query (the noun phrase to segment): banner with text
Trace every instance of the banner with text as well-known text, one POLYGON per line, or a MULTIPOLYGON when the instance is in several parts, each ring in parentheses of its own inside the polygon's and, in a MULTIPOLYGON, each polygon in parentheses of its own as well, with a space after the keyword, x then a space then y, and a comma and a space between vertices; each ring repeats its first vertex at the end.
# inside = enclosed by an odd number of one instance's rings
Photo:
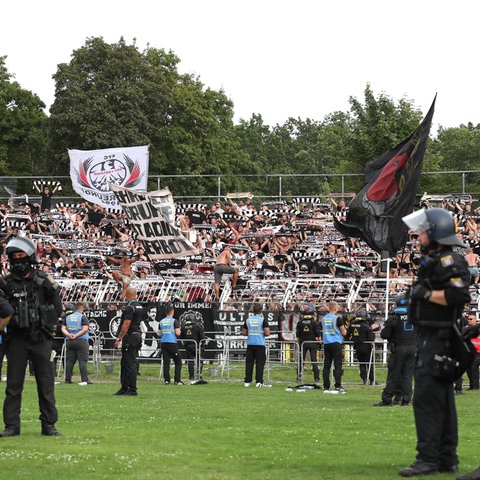
POLYGON ((169 221, 169 216, 165 216, 164 212, 168 214, 169 208, 163 201, 163 197, 158 196, 157 192, 153 192, 153 196, 146 192, 138 192, 112 184, 109 185, 115 194, 127 218, 137 234, 137 239, 141 241, 149 260, 171 259, 199 253, 193 244, 183 236, 179 230, 169 221))

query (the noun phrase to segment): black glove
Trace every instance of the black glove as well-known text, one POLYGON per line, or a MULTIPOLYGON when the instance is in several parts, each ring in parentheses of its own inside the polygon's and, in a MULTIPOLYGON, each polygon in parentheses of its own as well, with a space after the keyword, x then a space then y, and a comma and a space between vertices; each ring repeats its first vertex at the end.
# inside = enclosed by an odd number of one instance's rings
POLYGON ((474 325, 472 326, 467 326, 462 329, 462 337, 466 340, 477 337, 479 335, 480 331, 480 325, 474 325))
POLYGON ((412 288, 411 293, 411 298, 419 299, 423 300, 427 300, 431 297, 432 291, 420 284, 417 284, 412 288))

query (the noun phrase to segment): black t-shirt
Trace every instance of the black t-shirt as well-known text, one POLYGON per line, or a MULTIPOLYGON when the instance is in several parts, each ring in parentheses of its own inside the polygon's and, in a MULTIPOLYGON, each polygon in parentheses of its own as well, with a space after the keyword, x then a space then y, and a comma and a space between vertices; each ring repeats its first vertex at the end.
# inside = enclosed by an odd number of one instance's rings
POLYGON ((192 225, 196 225, 204 223, 206 221, 206 217, 204 213, 204 212, 196 210, 188 210, 185 214, 190 220, 190 224, 192 225))
POLYGON ((314 262, 315 273, 318 274, 329 274, 331 273, 329 265, 330 261, 330 259, 324 257, 316 260, 314 262))
POLYGON ((131 322, 128 330, 128 334, 140 332, 140 323, 146 318, 146 314, 141 304, 136 300, 132 300, 128 302, 122 314, 121 319, 120 326, 119 324, 118 334, 121 332, 122 326, 125 320, 130 320, 131 322))

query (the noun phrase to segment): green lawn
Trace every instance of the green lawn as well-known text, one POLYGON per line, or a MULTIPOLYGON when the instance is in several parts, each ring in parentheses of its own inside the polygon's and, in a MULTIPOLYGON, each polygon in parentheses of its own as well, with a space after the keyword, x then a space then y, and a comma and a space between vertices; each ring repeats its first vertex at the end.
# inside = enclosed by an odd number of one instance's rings
MULTIPOLYGON (((397 471, 413 461, 415 454, 415 432, 411 407, 373 408, 372 404, 380 400, 381 386, 347 385, 348 395, 325 395, 321 390, 285 391, 290 384, 284 372, 272 372, 272 379, 273 387, 268 389, 244 388, 241 378, 241 366, 231 374, 235 381, 225 382, 206 376, 208 385, 166 386, 158 382, 158 367, 142 366, 138 397, 113 396, 119 385, 114 375, 99 375, 94 385, 84 386, 60 384, 55 389, 60 418, 57 427, 64 435, 60 437, 41 437, 35 383, 30 378, 26 381, 22 413, 22 433, 19 437, 0 439, 0 479, 176 479, 360 479, 381 480, 398 478, 397 471)), ((469 392, 456 400, 459 413, 461 471, 465 472, 477 466, 480 461, 478 454, 478 408, 480 392, 469 392)), ((345 377, 353 382, 358 380, 357 369, 348 367, 345 377)), ((452 475, 440 475, 435 478, 452 478, 452 475)), ((4 382, 0 386, 3 398, 4 382)))

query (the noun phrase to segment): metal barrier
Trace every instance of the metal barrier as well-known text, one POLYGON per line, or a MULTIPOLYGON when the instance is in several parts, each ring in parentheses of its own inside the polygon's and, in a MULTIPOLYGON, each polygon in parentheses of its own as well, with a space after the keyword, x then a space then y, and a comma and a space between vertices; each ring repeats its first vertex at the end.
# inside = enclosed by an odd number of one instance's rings
MULTIPOLYGON (((221 381, 232 381, 231 373, 240 368, 244 373, 247 341, 245 336, 243 342, 245 347, 240 351, 237 339, 232 339, 228 337, 216 338, 223 345, 213 350, 214 358, 207 357, 204 353, 206 344, 209 340, 201 340, 196 362, 206 365, 210 362, 211 366, 210 377, 217 377, 221 381), (217 372, 213 373, 216 368, 217 372)), ((266 344, 267 358, 264 375, 266 381, 272 381, 272 373, 281 368, 289 367, 295 379, 304 382, 304 367, 312 365, 312 361, 307 357, 305 361, 299 361, 303 357, 305 344, 299 345, 295 342, 290 342, 267 339, 266 344)), ((344 365, 353 366, 358 366, 362 364, 355 357, 353 342, 344 342, 343 346, 344 352, 344 365)), ((376 356, 379 351, 376 342, 367 342, 372 344, 369 361, 364 363, 367 369, 367 378, 369 378, 371 370, 379 366, 386 366, 378 362, 376 356)), ((320 381, 322 383, 323 358, 324 360, 322 342, 304 342, 319 344, 317 361, 320 381)), ((242 377, 237 376, 237 380, 242 377)))
MULTIPOLYGON (((305 303, 324 304, 331 300, 336 300, 349 308, 353 305, 371 310, 372 307, 386 313, 391 303, 399 291, 406 289, 412 282, 412 277, 386 279, 382 278, 340 278, 318 275, 304 275, 294 278, 266 279, 248 279, 242 288, 233 291, 228 276, 224 282, 219 305, 220 309, 238 309, 247 310, 250 303, 260 302, 266 305, 266 309, 276 310, 287 309, 289 305, 305 303)), ((131 285, 136 289, 139 302, 146 303, 176 301, 190 302, 198 300, 207 301, 214 301, 213 273, 183 277, 169 277, 153 280, 133 279, 131 285)), ((61 294, 65 303, 73 303, 81 301, 97 304, 103 303, 119 305, 125 303, 117 284, 113 281, 102 282, 102 280, 56 278, 61 287, 61 294)))

